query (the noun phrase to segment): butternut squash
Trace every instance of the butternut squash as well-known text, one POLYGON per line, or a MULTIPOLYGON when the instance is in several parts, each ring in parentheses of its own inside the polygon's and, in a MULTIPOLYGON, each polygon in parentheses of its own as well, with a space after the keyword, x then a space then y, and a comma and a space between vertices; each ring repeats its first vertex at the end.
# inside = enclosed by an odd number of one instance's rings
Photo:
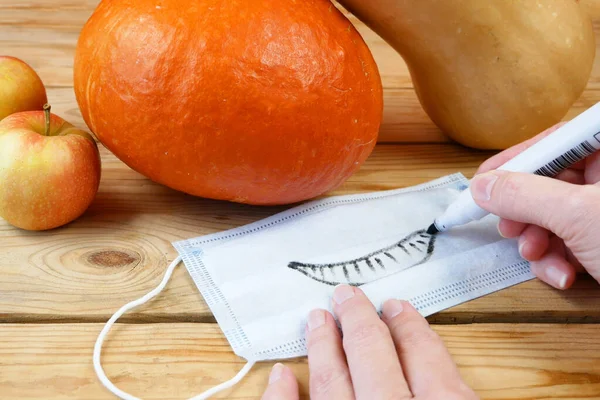
POLYGON ((590 76, 595 54, 595 40, 590 17, 576 0, 340 0, 341 4, 386 41, 403 57, 410 71, 415 89, 423 108, 435 124, 451 138, 466 146, 481 149, 504 149, 531 137, 561 120, 583 91, 590 76))

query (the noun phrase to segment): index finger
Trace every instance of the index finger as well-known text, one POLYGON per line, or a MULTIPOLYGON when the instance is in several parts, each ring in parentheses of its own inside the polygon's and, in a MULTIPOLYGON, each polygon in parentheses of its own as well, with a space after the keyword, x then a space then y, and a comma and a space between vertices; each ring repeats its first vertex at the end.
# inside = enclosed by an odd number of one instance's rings
POLYGON ((358 288, 346 285, 340 285, 334 291, 333 297, 334 303, 333 308, 340 322, 343 339, 343 345, 346 355, 356 399, 411 399, 412 395, 404 376, 391 334, 388 328, 380 318, 374 306, 363 292, 358 288))
POLYGON ((342 345, 342 340, 334 319, 332 315, 323 309, 312 310, 308 317, 307 332, 307 341, 309 373, 310 398, 316 400, 333 399, 346 400, 355 399, 351 378, 342 345))
POLYGON ((274 366, 269 377, 269 384, 262 397, 261 400, 299 400, 299 390, 297 381, 292 371, 287 367, 282 364, 278 363, 274 365, 274 366))
POLYGON ((476 172, 477 175, 497 168, 513 158, 552 133, 561 127, 566 124, 566 122, 562 122, 555 125, 532 138, 507 149, 499 153, 482 163, 476 172))
POLYGON ((388 300, 382 307, 383 317, 389 327, 399 354, 404 372, 412 392, 416 398, 439 398, 476 399, 477 397, 464 383, 459 371, 443 341, 431 328, 427 322, 410 303, 396 300, 388 300))

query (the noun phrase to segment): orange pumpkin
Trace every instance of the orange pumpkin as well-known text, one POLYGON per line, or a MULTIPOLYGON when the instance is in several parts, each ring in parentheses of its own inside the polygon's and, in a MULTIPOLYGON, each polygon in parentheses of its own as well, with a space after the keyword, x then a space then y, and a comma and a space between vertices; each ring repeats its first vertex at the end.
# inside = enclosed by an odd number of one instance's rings
POLYGON ((77 45, 74 75, 75 94, 85 122, 103 144, 131 168, 159 183, 196 196, 260 205, 287 204, 316 197, 338 186, 356 171, 371 153, 376 142, 383 111, 381 79, 371 52, 347 18, 327 0, 103 0, 83 28, 77 45))

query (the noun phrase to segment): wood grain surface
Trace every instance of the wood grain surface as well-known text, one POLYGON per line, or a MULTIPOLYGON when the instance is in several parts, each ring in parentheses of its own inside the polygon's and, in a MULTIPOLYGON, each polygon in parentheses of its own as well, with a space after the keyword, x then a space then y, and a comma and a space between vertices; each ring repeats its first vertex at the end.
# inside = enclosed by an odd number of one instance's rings
MULTIPOLYGON (((24 59, 32 64, 40 74, 45 84, 52 87, 72 87, 72 67, 75 48, 80 30, 94 10, 99 0, 1 0, 0 5, 0 30, 3 34, 0 38, 0 49, 4 52, 24 59)), ((397 53, 375 33, 352 15, 344 12, 360 33, 371 50, 379 67, 385 88, 412 88, 412 82, 405 63, 397 53)), ((581 1, 589 12, 598 35, 600 30, 600 13, 599 0, 581 1)), ((590 82, 589 88, 600 88, 600 60, 597 57, 590 82)))
MULTIPOLYGON (((103 173, 100 189, 95 201, 84 216, 68 225, 51 231, 34 233, 11 228, 5 221, 0 221, 0 261, 3 277, 0 281, 0 321, 10 322, 29 321, 104 321, 122 305, 141 296, 158 284, 168 263, 178 255, 170 243, 247 224, 281 211, 288 207, 255 207, 201 199, 183 194, 154 183, 127 167, 108 151, 102 149, 103 173)), ((526 318, 531 321, 600 321, 600 291, 592 280, 585 280, 574 290, 558 292, 537 281, 529 282, 453 308, 431 317, 433 322, 507 321, 526 318)), ((424 145, 379 145, 363 168, 342 186, 328 195, 347 194, 399 188, 417 184, 459 171, 469 178, 478 166, 490 153, 470 151, 455 145, 428 144, 424 145)), ((124 321, 213 321, 212 316, 184 268, 179 267, 166 291, 156 301, 126 316, 124 321)))
MULTIPOLYGON (((434 327, 447 345, 465 380, 483 400, 584 399, 600 399, 600 338, 597 325, 476 324, 434 327)), ((246 362, 232 353, 219 328, 214 324, 179 323, 175 324, 118 324, 111 333, 103 353, 103 366, 107 374, 118 387, 141 398, 171 400, 188 398, 233 377, 246 362)), ((91 351, 102 324, 79 324, 13 325, 0 325, 0 393, 2 398, 21 399, 80 399, 91 400, 112 398, 96 379, 91 360, 91 351)), ((272 362, 258 363, 237 386, 220 394, 214 398, 239 399, 259 399, 265 388, 272 362)), ((306 358, 286 361, 300 382, 302 398, 308 399, 308 373, 306 358)))
MULTIPOLYGON (((40 75, 46 86, 52 88, 70 88, 65 92, 54 92, 64 94, 53 101, 67 102, 76 106, 73 95, 68 94, 73 84, 73 62, 76 43, 80 31, 98 3, 98 0, 30 0, 26 1, 14 0, 0 0, 0 53, 19 57, 32 65, 40 75)), ((379 139, 380 142, 431 142, 448 141, 447 137, 434 125, 423 111, 414 94, 412 82, 406 65, 401 56, 376 34, 361 22, 338 5, 345 13, 360 33, 371 50, 380 70, 385 89, 385 116, 379 139)), ((593 101, 598 99, 600 87, 600 57, 596 57, 592 73, 586 90, 578 102, 564 119, 569 119, 578 114, 593 101)), ((597 47, 600 48, 600 0, 585 0, 581 2, 592 17, 597 35, 597 47)))

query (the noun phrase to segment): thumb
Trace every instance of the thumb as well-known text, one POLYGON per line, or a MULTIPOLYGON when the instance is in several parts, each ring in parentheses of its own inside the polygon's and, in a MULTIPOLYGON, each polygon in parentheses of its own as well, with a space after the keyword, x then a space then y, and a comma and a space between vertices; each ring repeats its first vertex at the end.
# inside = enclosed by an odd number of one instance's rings
POLYGON ((475 201, 480 207, 497 216, 506 219, 539 226, 547 229, 566 241, 573 240, 577 234, 585 234, 591 227, 594 221, 600 219, 600 213, 595 219, 590 213, 597 213, 596 209, 600 201, 600 188, 589 185, 576 185, 554 179, 531 174, 494 170, 474 177, 471 182, 470 190, 475 201))

